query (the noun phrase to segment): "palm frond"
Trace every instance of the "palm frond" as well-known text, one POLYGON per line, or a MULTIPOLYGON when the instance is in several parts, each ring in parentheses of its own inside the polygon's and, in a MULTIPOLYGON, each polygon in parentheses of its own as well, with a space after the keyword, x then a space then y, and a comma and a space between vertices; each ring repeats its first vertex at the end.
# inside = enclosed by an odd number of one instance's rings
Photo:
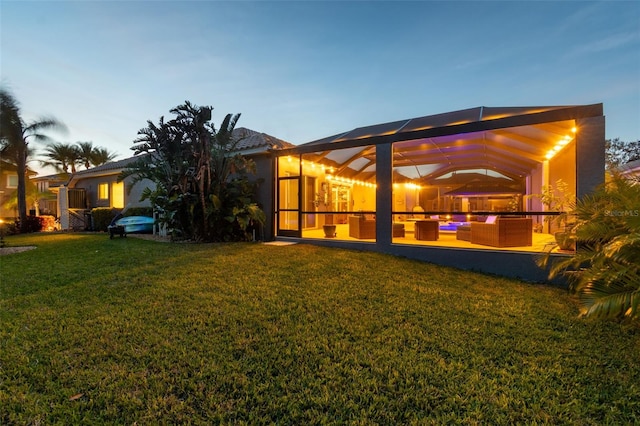
POLYGON ((640 197, 640 185, 636 182, 614 173, 610 181, 592 194, 577 201, 575 208, 576 220, 575 231, 578 242, 578 249, 573 257, 556 260, 550 265, 550 255, 539 259, 540 266, 549 267, 549 278, 562 274, 569 279, 571 290, 577 295, 583 306, 582 314, 586 316, 594 316, 606 318, 639 317, 638 308, 640 297, 640 215, 637 208, 640 197))
POLYGON ((612 319, 615 318, 629 317, 634 318, 639 316, 638 306, 640 302, 640 289, 629 282, 629 278, 606 285, 598 281, 594 281, 588 284, 580 293, 579 298, 582 305, 581 314, 585 316, 593 316, 612 319))

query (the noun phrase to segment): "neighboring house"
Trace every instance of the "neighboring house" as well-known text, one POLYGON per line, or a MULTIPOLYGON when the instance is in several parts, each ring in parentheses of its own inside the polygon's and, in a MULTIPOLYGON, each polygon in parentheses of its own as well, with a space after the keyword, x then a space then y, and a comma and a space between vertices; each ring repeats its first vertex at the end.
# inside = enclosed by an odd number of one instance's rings
POLYGON ((148 186, 152 184, 150 181, 137 183, 133 188, 129 189, 133 178, 130 177, 118 183, 118 176, 133 162, 139 157, 130 157, 125 159, 108 163, 88 169, 79 171, 73 174, 69 180, 67 186, 70 189, 83 190, 85 199, 84 208, 89 209, 100 207, 123 209, 127 207, 149 206, 149 201, 139 202, 142 191, 148 186))
POLYGON ((29 180, 36 186, 38 193, 38 198, 35 207, 36 211, 36 215, 48 215, 57 216, 58 212, 57 196, 59 187, 65 185, 69 179, 69 174, 64 173, 33 177, 29 180))
MULTIPOLYGON (((5 208, 5 204, 14 197, 18 184, 18 175, 16 166, 9 162, 0 159, 0 218, 5 219, 14 219, 18 217, 17 209, 13 209, 5 208)), ((28 169, 27 174, 28 178, 37 174, 37 173, 28 169)))
POLYGON ((640 160, 635 160, 620 166, 620 171, 621 169, 622 174, 628 177, 635 177, 636 179, 640 179, 640 160))
MULTIPOLYGON (((61 209, 60 216, 61 229, 87 229, 87 213, 94 207, 108 207, 122 210, 126 207, 135 207, 150 206, 149 201, 140 202, 142 191, 147 187, 153 187, 153 182, 146 180, 138 183, 129 190, 133 177, 129 177, 122 182, 118 182, 118 177, 122 171, 139 157, 132 157, 74 173, 65 187, 59 191, 58 201, 61 206, 68 206, 66 210, 61 209)), ((237 152, 255 161, 257 174, 249 177, 258 185, 257 202, 267 213, 273 210, 273 182, 272 151, 294 146, 292 144, 269 135, 244 128, 238 128, 233 131, 234 137, 239 141, 237 145, 237 152)), ((261 231, 260 238, 273 237, 273 228, 270 221, 261 231)))
POLYGON ((134 178, 130 177, 119 183, 118 178, 121 172, 139 157, 132 157, 125 159, 108 163, 90 169, 82 170, 72 174, 67 184, 58 188, 58 213, 61 230, 73 230, 86 229, 90 227, 88 214, 93 208, 100 207, 123 209, 127 207, 150 206, 149 201, 139 202, 141 195, 145 187, 153 185, 150 181, 139 182, 128 190, 134 178))

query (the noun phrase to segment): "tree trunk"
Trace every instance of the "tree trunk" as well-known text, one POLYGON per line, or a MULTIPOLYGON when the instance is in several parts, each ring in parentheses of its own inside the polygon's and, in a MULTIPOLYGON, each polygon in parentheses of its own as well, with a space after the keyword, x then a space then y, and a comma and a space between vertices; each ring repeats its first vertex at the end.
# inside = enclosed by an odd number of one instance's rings
POLYGON ((27 227, 27 214, 26 191, 26 153, 27 151, 25 142, 18 148, 17 159, 17 172, 18 176, 17 195, 18 212, 20 224, 20 232, 25 232, 27 227))

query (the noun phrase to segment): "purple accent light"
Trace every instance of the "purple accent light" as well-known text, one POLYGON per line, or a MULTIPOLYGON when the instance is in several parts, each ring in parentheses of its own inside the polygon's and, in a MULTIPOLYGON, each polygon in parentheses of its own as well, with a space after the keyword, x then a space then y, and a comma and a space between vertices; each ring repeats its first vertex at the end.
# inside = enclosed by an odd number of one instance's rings
POLYGON ((469 222, 449 222, 444 224, 440 224, 439 227, 440 231, 456 231, 458 226, 469 225, 469 222))

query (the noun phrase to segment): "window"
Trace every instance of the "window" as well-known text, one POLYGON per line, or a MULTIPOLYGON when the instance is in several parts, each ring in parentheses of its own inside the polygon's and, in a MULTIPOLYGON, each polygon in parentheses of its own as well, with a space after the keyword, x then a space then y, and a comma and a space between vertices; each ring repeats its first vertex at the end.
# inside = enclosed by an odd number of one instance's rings
POLYGON ((112 185, 112 207, 117 208, 124 208, 125 205, 124 200, 124 182, 117 182, 112 185))
POLYGON ((109 184, 107 183, 100 183, 98 186, 98 199, 101 200, 108 200, 109 198, 109 184))
POLYGON ((17 188, 18 184, 18 175, 8 175, 7 184, 7 188, 17 188))

